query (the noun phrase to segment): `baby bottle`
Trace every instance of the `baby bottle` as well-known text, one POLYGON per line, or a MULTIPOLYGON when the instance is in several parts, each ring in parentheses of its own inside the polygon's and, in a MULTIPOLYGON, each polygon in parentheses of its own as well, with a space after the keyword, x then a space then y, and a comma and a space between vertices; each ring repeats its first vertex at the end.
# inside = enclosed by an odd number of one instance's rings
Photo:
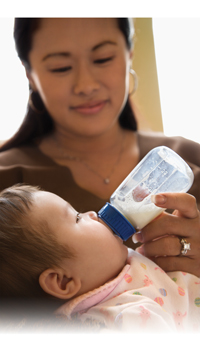
POLYGON ((194 176, 192 170, 180 156, 166 146, 160 146, 151 150, 138 164, 119 186, 111 196, 110 199, 110 203, 106 203, 102 209, 98 212, 98 216, 120 237, 124 240, 126 240, 135 233, 137 229, 141 229, 165 210, 157 206, 151 202, 151 195, 168 192, 187 192, 193 183, 194 176))

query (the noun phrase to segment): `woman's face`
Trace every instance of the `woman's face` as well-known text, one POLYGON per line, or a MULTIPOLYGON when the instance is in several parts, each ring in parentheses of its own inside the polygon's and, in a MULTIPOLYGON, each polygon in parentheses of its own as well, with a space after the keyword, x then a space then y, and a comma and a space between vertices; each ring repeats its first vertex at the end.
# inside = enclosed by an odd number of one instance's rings
POLYGON ((26 73, 29 79, 33 90, 38 91, 46 107, 53 118, 57 129, 75 135, 96 135, 105 132, 116 124, 120 113, 126 101, 128 95, 129 73, 131 54, 127 47, 124 36, 118 27, 116 19, 106 18, 46 18, 41 20, 39 29, 34 33, 33 38, 32 48, 29 54, 29 58, 31 66, 31 71, 26 73))

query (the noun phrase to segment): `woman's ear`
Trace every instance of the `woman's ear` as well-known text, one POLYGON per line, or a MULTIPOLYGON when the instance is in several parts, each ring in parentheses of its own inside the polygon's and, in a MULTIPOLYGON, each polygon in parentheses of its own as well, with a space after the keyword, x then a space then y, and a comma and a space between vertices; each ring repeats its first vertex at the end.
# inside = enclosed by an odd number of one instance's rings
POLYGON ((133 66, 133 50, 131 50, 129 52, 128 63, 130 70, 133 66))
POLYGON ((30 86, 33 91, 37 92, 37 87, 36 89, 35 83, 29 70, 26 69, 26 66, 25 68, 26 76, 29 81, 30 86))
POLYGON ((132 61, 133 60, 134 52, 135 51, 131 50, 129 52, 129 59, 132 61))
POLYGON ((55 297, 62 299, 69 299, 73 297, 77 294, 81 287, 81 280, 77 277, 68 277, 66 274, 63 269, 59 268, 57 269, 48 269, 42 272, 40 276, 39 277, 39 283, 42 289, 47 293, 55 297))

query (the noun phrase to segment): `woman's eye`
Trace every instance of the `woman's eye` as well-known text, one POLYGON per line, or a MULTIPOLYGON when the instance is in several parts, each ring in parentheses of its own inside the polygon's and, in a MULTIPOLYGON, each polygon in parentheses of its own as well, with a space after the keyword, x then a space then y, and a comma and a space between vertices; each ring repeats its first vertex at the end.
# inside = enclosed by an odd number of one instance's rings
POLYGON ((107 58, 98 59, 94 61, 95 63, 99 64, 103 64, 112 60, 114 57, 105 57, 107 58))
POLYGON ((67 67, 56 68, 51 70, 51 72, 55 73, 59 73, 66 72, 72 69, 70 68, 72 67, 69 67, 65 66, 67 67))
POLYGON ((77 224, 80 219, 81 219, 80 214, 81 213, 77 213, 76 218, 76 222, 77 224))

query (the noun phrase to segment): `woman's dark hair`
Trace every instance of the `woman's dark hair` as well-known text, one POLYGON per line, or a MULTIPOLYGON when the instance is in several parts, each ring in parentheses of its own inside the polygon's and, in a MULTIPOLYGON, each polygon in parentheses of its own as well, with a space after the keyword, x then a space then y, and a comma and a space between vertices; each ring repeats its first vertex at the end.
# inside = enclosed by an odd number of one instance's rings
MULTIPOLYGON (((28 104, 26 115, 20 127, 16 133, 1 146, 0 151, 4 151, 11 148, 29 143, 35 140, 36 138, 41 137, 53 130, 54 125, 53 120, 45 108, 38 93, 33 93, 35 107, 42 110, 37 112, 28 104)), ((41 18, 15 18, 14 27, 14 37, 16 49, 19 57, 27 70, 30 71, 31 67, 29 59, 29 53, 32 47, 32 40, 34 32, 39 28, 41 18)), ((127 101, 120 115, 119 120, 121 127, 135 131, 137 130, 137 123, 128 98, 127 101)), ((126 18, 117 18, 119 28, 123 34, 125 38, 128 49, 131 49, 133 45, 133 34, 134 30, 132 22, 132 19, 126 18)))

